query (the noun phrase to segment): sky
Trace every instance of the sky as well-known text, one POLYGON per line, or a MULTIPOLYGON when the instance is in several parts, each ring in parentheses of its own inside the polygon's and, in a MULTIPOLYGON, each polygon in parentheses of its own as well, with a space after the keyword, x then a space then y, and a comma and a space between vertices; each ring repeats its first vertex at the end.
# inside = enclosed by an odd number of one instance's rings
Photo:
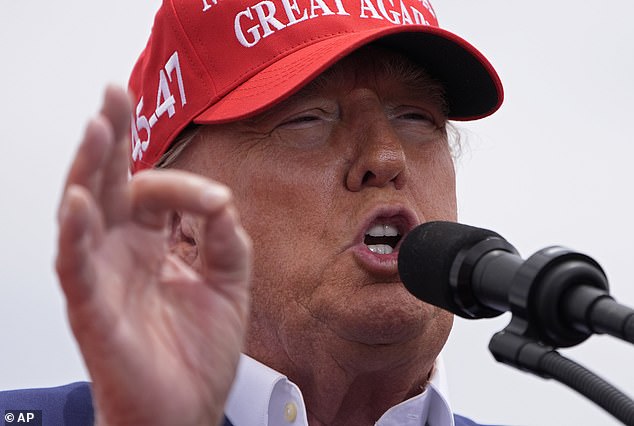
MULTIPOLYGON (((583 3, 567 0, 543 3, 506 0, 437 0, 433 3, 442 26, 464 37, 482 51, 498 70, 505 87, 505 104, 490 118, 468 123, 458 123, 463 151, 457 163, 460 222, 495 230, 506 238, 526 257, 547 246, 562 245, 594 257, 607 273, 613 296, 622 303, 634 307, 634 283, 629 266, 634 230, 633 170, 634 139, 629 126, 634 115, 634 25, 634 3, 624 0, 583 3)), ((0 314, 0 389, 51 386, 88 379, 67 323, 64 303, 53 269, 56 236, 55 213, 64 176, 88 118, 97 112, 106 83, 125 85, 131 67, 146 42, 159 1, 112 0, 108 2, 67 0, 61 8, 57 2, 0 1, 0 133, 4 160, 0 172, 0 314)), ((487 348, 490 337, 508 325, 509 314, 490 320, 457 320, 443 355, 447 367, 452 405, 457 412, 489 424, 540 425, 610 425, 619 423, 580 396, 552 380, 543 380, 495 362, 487 348)), ((560 352, 587 367, 634 396, 633 346, 607 336, 594 336, 582 344, 560 352)))

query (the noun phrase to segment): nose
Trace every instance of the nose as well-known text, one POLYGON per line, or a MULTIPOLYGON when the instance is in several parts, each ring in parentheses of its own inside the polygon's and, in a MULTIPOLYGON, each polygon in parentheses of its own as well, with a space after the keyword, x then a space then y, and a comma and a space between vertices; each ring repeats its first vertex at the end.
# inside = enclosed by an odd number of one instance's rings
POLYGON ((355 192, 359 191, 366 187, 385 187, 391 185, 396 189, 402 189, 406 181, 406 157, 402 142, 385 116, 381 113, 380 117, 375 116, 372 120, 362 123, 362 127, 356 135, 356 151, 346 177, 346 185, 349 190, 355 192))

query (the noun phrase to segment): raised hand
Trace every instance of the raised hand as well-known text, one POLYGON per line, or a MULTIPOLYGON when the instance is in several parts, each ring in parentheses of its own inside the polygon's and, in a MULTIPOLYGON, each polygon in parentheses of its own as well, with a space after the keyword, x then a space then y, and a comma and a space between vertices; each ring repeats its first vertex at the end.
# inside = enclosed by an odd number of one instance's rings
POLYGON ((251 255, 250 240, 240 225, 227 188, 199 176, 175 170, 155 170, 141 172, 127 179, 130 106, 126 93, 118 89, 108 88, 100 115, 90 122, 70 169, 58 214, 60 233, 56 267, 67 302, 69 319, 91 377, 97 424, 164 425, 217 424, 221 418, 226 397, 233 380, 247 322, 251 255), (180 215, 194 215, 201 225, 202 235, 195 270, 169 251, 170 217, 175 211, 180 215))

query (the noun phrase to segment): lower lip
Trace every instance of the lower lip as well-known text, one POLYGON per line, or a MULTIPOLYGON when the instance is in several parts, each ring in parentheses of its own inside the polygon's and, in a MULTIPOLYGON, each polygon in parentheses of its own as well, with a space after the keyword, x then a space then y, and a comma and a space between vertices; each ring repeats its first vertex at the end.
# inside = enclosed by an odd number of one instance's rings
POLYGON ((396 248, 391 254, 378 254, 373 252, 364 244, 358 244, 352 247, 352 251, 356 260, 357 260, 364 269, 368 270, 371 274, 386 277, 393 276, 398 273, 398 252, 396 248))

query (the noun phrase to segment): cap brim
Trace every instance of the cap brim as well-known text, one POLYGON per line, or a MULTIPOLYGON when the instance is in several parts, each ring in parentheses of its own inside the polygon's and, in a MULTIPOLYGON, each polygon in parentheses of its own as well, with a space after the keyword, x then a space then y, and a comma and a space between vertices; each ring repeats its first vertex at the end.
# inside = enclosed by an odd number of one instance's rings
POLYGON ((228 122, 250 117, 263 111, 293 94, 329 67, 359 47, 375 42, 403 53, 420 65, 433 77, 443 84, 449 109, 449 119, 463 121, 483 118, 495 112, 503 102, 503 89, 499 77, 491 64, 477 49, 455 34, 436 27, 424 26, 395 27, 338 35, 319 41, 294 51, 258 72, 194 118, 194 123, 205 124, 228 122))

